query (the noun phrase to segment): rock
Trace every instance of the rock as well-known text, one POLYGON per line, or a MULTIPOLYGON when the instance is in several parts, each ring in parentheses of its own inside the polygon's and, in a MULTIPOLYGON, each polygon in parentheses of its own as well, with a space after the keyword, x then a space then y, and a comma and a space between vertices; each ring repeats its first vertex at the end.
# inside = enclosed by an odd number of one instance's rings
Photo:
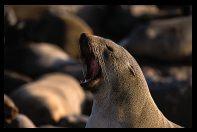
POLYGON ((80 115, 81 113, 81 106, 85 98, 85 95, 82 89, 77 81, 73 78, 67 75, 56 73, 52 73, 54 74, 50 74, 46 75, 37 81, 29 84, 25 85, 13 93, 11 96, 21 110, 21 112, 25 114, 33 120, 37 126, 48 124, 52 124, 56 123, 62 118, 69 115, 80 115))
POLYGON ((151 22, 144 25, 142 25, 138 27, 134 30, 132 32, 128 37, 121 42, 120 43, 125 46, 128 50, 130 52, 137 56, 146 57, 153 59, 168 61, 182 61, 188 57, 192 54, 192 17, 190 16, 188 17, 183 17, 170 19, 160 20, 151 21, 151 22))

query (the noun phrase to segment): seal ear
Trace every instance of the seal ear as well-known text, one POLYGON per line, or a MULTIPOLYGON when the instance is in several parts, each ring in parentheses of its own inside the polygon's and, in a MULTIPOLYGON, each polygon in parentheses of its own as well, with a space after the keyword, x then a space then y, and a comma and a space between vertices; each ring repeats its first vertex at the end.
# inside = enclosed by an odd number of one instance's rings
POLYGON ((134 68, 131 64, 128 64, 128 67, 130 72, 133 76, 137 76, 136 75, 134 68))

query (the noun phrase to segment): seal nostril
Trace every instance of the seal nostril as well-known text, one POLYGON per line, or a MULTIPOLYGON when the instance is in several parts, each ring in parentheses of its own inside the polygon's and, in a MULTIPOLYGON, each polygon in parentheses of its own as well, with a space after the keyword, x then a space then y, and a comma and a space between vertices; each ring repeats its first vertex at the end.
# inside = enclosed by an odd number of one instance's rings
POLYGON ((79 44, 81 52, 82 57, 83 56, 86 56, 86 53, 89 53, 89 49, 91 48, 89 44, 89 38, 87 34, 86 33, 82 33, 79 40, 79 44))
POLYGON ((87 44, 88 42, 88 38, 86 34, 87 33, 82 33, 80 39, 79 40, 80 44, 87 44))
POLYGON ((114 51, 113 48, 107 45, 106 44, 107 49, 112 52, 114 51))

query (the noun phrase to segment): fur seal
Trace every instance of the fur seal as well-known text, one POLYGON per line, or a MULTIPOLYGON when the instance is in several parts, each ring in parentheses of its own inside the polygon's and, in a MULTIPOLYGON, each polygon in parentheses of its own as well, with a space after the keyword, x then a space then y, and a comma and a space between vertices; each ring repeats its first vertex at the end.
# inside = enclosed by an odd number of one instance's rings
POLYGON ((15 25, 17 22, 17 18, 13 9, 8 6, 4 5, 4 19, 5 17, 4 22, 6 28, 7 24, 10 25, 15 25))
POLYGON ((80 18, 81 18, 93 29, 94 33, 95 34, 108 38, 109 38, 113 40, 118 41, 122 40, 125 36, 131 32, 134 27, 140 23, 141 23, 140 20, 135 17, 131 14, 127 5, 122 6, 122 5, 111 6, 111 5, 89 5, 84 8, 80 9, 77 14, 80 18))
POLYGON ((26 44, 18 46, 12 47, 14 46, 5 46, 5 57, 4 55, 5 61, 5 68, 17 71, 23 73, 32 77, 39 76, 45 73, 57 71, 61 68, 65 67, 66 65, 71 63, 72 62, 73 62, 71 58, 59 47, 55 45, 47 43, 26 43, 26 44))
POLYGON ((4 94, 4 123, 11 123, 12 120, 16 118, 16 117, 19 113, 19 110, 14 103, 8 96, 4 94))
POLYGON ((48 5, 35 5, 37 6, 33 5, 10 5, 8 6, 14 10, 16 15, 19 20, 28 20, 26 19, 36 20, 40 18, 43 12, 47 11, 49 7, 48 5))
POLYGON ((13 100, 15 100, 16 105, 20 108, 21 112, 22 113, 23 113, 32 119, 32 120, 37 126, 56 123, 62 118, 69 115, 80 115, 81 113, 81 106, 84 100, 85 96, 84 92, 81 87, 79 83, 72 77, 64 74, 58 73, 51 73, 53 74, 48 74, 42 77, 38 80, 36 81, 23 86, 17 90, 13 92, 10 96, 13 100))
POLYGON ((132 15, 141 18, 139 17, 143 17, 150 20, 157 19, 163 19, 176 17, 181 16, 187 16, 192 14, 191 8, 192 7, 188 5, 186 6, 167 6, 151 5, 131 5, 130 8, 129 8, 132 15))
POLYGON ((178 124, 187 128, 192 128, 192 83, 191 85, 190 80, 192 77, 192 67, 190 66, 172 66, 168 67, 163 65, 161 66, 144 66, 143 65, 142 70, 144 74, 151 92, 152 96, 158 107, 167 118, 172 121, 178 123, 178 124))
POLYGON ((24 34, 20 37, 24 37, 27 41, 42 42, 46 42, 55 44, 61 47, 62 48, 74 58, 78 59, 79 58, 78 37, 79 39, 81 33, 86 32, 92 34, 93 32, 89 25, 79 17, 73 13, 66 11, 68 7, 61 6, 57 6, 41 5, 43 6, 33 5, 14 5, 16 6, 11 6, 14 10, 16 13, 16 15, 21 22, 24 26, 23 30, 24 34))
POLYGON ((84 20, 77 16, 76 15, 61 11, 57 10, 53 10, 55 11, 51 11, 51 14, 55 16, 62 21, 63 21, 64 25, 64 42, 63 46, 62 46, 69 55, 74 58, 79 59, 79 55, 78 38, 80 37, 81 33, 86 32, 92 35, 93 31, 89 26, 84 20))
POLYGON ((34 20, 40 19, 40 18, 44 12, 45 12, 49 10, 54 10, 58 11, 67 12, 74 14, 79 10, 85 6, 83 5, 9 5, 9 7, 13 8, 13 9, 16 13, 17 18, 20 20, 25 20, 29 19, 34 20))
POLYGON ((175 13, 183 16, 187 16, 192 14, 192 6, 190 5, 172 6, 161 5, 157 5, 157 6, 161 11, 166 12, 169 14, 171 13, 175 13))
POLYGON ((17 115, 16 117, 8 127, 11 128, 36 128, 36 127, 32 121, 26 116, 22 114, 17 115))
POLYGON ((145 57, 147 57, 159 60, 170 61, 181 61, 185 59, 191 55, 192 53, 192 16, 189 16, 185 17, 179 17, 167 19, 155 20, 137 27, 132 31, 130 35, 121 41, 120 44, 126 48, 129 52, 134 52, 134 55, 145 57))
POLYGON ((19 110, 11 99, 6 95, 4 95, 4 127, 7 128, 35 128, 35 126, 33 122, 27 117, 25 115, 19 114, 19 110))
POLYGON ((151 96, 148 86, 140 67, 134 58, 122 47, 116 44, 110 40, 95 36, 83 33, 81 36, 80 41, 81 56, 85 64, 87 64, 87 72, 85 76, 85 80, 81 85, 91 90, 94 94, 94 101, 91 115, 88 122, 86 126, 88 128, 179 128, 180 126, 173 123, 166 118, 158 108, 151 96))
POLYGON ((85 128, 86 124, 88 120, 88 116, 82 115, 76 115, 78 116, 74 115, 70 115, 72 116, 67 116, 63 118, 58 122, 56 126, 60 127, 73 128, 85 128))

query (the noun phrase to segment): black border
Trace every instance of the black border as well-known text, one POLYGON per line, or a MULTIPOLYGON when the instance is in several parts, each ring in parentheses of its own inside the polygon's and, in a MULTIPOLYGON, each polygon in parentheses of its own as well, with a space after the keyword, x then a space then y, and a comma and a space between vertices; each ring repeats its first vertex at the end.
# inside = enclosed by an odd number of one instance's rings
MULTIPOLYGON (((116 5, 121 4, 125 5, 129 4, 138 5, 142 4, 149 5, 187 5, 192 5, 192 0, 151 0, 147 1, 139 0, 113 0, 113 2, 109 0, 4 0, 3 3, 5 5, 12 5, 10 4, 17 5, 21 4, 24 5, 29 5, 27 4, 34 5, 40 5, 44 4, 51 5, 61 5, 65 4, 70 5, 81 5, 85 4, 90 5, 94 4, 103 5, 107 4, 108 5, 116 5)), ((1 71, 1 85, 0 90, 2 101, 0 104, 0 123, 0 127, 3 127, 4 117, 3 111, 4 105, 3 107, 4 89, 4 79, 3 75, 4 67, 4 63, 0 65, 1 71)), ((4 45, 4 35, 2 35, 1 53, 2 53, 1 57, 2 57, 0 60, 4 61, 4 49, 3 51, 4 45)), ((1 26, 3 26, 2 28, 4 29, 4 25, 1 26)))
POLYGON ((69 5, 73 4, 80 5, 86 4, 86 5, 90 4, 103 5, 103 4, 112 5, 125 4, 125 5, 129 4, 138 5, 142 4, 149 5, 182 5, 192 5, 192 0, 4 0, 4 5, 7 4, 7 5, 12 4, 16 5, 19 4, 27 5, 30 4, 46 4, 50 5, 55 4, 53 5, 60 4, 65 4, 69 5))
MULTIPOLYGON (((3 36, 2 34, 2 38, 1 42, 2 40, 1 47, 2 45, 1 50, 1 57, 0 61, 3 63, 0 64, 1 72, 1 80, 0 93, 1 95, 0 94, 1 98, 0 96, 2 102, 0 102, 0 127, 4 127, 4 107, 3 103, 4 99, 4 72, 3 74, 4 70, 4 35, 3 36)), ((4 26, 2 23, 2 27, 3 35, 4 33, 4 26)), ((1 20, 4 20, 4 16, 3 14, 3 19, 1 20)), ((4 10, 3 8, 2 10, 4 10)))

